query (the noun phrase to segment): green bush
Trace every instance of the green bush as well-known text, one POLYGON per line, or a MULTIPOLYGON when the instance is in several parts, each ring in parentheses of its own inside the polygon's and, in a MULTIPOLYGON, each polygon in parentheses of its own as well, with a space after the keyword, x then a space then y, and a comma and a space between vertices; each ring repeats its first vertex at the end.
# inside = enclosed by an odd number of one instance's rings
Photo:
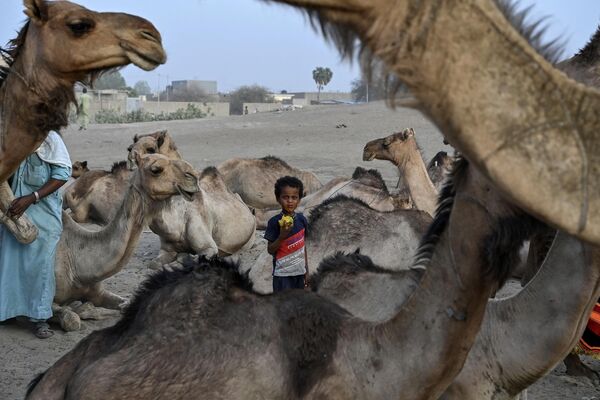
POLYGON ((162 112, 158 114, 149 113, 142 110, 133 111, 128 113, 120 113, 114 110, 109 109, 105 110, 101 110, 95 114, 95 122, 100 124, 107 123, 124 123, 143 122, 160 121, 179 120, 203 118, 212 113, 210 107, 205 111, 192 104, 188 104, 185 109, 181 108, 175 111, 176 112, 166 113, 162 112))

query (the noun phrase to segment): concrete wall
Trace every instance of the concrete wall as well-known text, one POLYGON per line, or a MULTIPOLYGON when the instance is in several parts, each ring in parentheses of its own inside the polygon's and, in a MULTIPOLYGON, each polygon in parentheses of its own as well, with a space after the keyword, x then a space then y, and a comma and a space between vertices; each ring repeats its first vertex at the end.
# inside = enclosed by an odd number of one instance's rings
POLYGON ((250 114, 258 112, 266 112, 275 111, 281 109, 282 105, 281 103, 243 103, 243 107, 242 110, 245 110, 245 107, 249 108, 248 109, 248 113, 250 114))
POLYGON ((146 101, 141 104, 142 109, 147 112, 158 114, 162 112, 167 113, 175 112, 179 109, 186 109, 188 104, 192 104, 206 112, 207 112, 208 116, 229 116, 229 103, 213 103, 191 102, 162 102, 146 101))

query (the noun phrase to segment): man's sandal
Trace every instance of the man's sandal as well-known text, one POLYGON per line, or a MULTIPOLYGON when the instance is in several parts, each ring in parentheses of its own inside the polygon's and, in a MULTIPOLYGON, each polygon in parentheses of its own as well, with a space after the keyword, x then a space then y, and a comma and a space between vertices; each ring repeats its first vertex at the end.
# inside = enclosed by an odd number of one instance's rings
POLYGON ((37 338, 42 339, 46 339, 54 335, 54 333, 52 329, 51 331, 49 324, 45 322, 36 322, 38 323, 34 323, 34 334, 37 338))

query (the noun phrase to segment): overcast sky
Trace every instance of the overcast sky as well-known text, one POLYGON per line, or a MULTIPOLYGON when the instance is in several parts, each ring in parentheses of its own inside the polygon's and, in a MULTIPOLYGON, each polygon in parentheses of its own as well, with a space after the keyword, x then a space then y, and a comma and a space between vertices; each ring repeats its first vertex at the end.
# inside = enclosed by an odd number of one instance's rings
MULTIPOLYGON (((97 11, 122 11, 142 16, 154 23, 161 33, 169 58, 166 64, 151 72, 146 72, 130 66, 121 71, 130 86, 139 80, 146 80, 154 90, 159 84, 162 89, 167 81, 188 79, 217 80, 219 91, 226 92, 243 85, 256 83, 275 91, 316 91, 311 71, 317 66, 329 67, 333 72, 333 79, 325 90, 348 91, 352 80, 359 76, 359 68, 346 62, 341 62, 337 52, 312 30, 302 14, 290 7, 268 4, 255 0, 79 0, 80 4, 97 11)), ((548 38, 562 37, 566 43, 565 56, 571 55, 584 45, 600 21, 600 0, 521 0, 521 7, 533 4, 532 18, 548 16, 548 38)), ((0 19, 0 46, 12 39, 24 20, 22 0, 0 0, 3 4, 0 19)))

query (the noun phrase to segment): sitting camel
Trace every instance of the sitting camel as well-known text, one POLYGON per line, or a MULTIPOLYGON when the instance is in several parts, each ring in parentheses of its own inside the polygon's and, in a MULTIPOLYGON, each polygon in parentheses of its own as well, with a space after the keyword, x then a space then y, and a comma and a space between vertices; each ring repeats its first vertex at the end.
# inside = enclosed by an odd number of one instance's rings
POLYGON ((155 215, 161 212, 164 202, 175 195, 181 194, 183 199, 191 201, 193 194, 199 191, 198 178, 191 165, 184 161, 168 159, 161 155, 138 156, 139 168, 133 175, 127 185, 124 197, 116 208, 116 216, 101 231, 90 231, 79 225, 65 213, 63 213, 63 231, 57 248, 55 269, 56 287, 53 309, 63 328, 68 331, 79 329, 80 322, 76 314, 68 308, 63 306, 75 300, 86 300, 100 307, 116 309, 123 305, 124 299, 103 288, 102 281, 119 272, 128 261, 146 224, 155 215))
POLYGON ((63 198, 63 209, 66 209, 66 206, 64 202, 65 194, 71 190, 73 185, 78 178, 85 173, 89 171, 89 169, 87 166, 87 161, 76 161, 72 163, 72 169, 71 176, 67 182, 59 189, 59 193, 63 198))
MULTIPOLYGON (((428 174, 428 169, 425 165, 415 139, 415 134, 413 128, 406 128, 402 132, 398 132, 383 138, 377 139, 370 141, 364 146, 363 155, 363 160, 368 161, 375 159, 388 160, 398 167, 400 174, 404 181, 416 208, 427 212, 433 216, 436 208, 438 193, 428 174)), ((432 159, 433 164, 443 161, 442 165, 446 165, 452 161, 438 153, 437 158, 432 159)), ((444 170, 439 175, 444 176, 444 170)), ((431 171, 438 171, 432 167, 431 171)))
POLYGON ((97 170, 91 170, 82 175, 72 186, 69 190, 64 193, 64 203, 63 208, 70 209, 72 218, 78 223, 91 222, 104 225, 110 222, 114 217, 118 210, 118 206, 121 202, 128 186, 131 173, 128 169, 126 161, 122 161, 113 164, 111 171, 97 170))
MULTIPOLYGON (((302 198, 297 210, 303 213, 308 218, 314 208, 326 200, 342 195, 362 200, 366 203, 373 209, 380 211, 391 211, 397 208, 406 209, 413 208, 407 205, 403 207, 395 207, 401 200, 391 196, 386 185, 378 171, 374 170, 367 170, 357 166, 351 178, 339 177, 333 179, 316 191, 302 198)), ((254 210, 257 223, 257 229, 266 229, 267 224, 269 219, 279 213, 281 208, 266 210, 254 210)))
MULTIPOLYGON (((255 219, 247 205, 241 200, 240 196, 231 192, 227 187, 217 169, 209 166, 200 175, 200 189, 191 202, 187 202, 178 197, 167 199, 161 209, 149 222, 150 229, 161 238, 161 246, 159 256, 150 263, 149 267, 155 269, 175 260, 178 253, 192 253, 207 256, 219 255, 223 256, 230 255, 249 248, 253 245, 256 225, 255 219)), ((167 131, 161 131, 149 135, 135 136, 133 144, 129 146, 128 160, 133 159, 135 154, 160 153, 172 159, 182 159, 167 131)))
MULTIPOLYGON (((387 270, 406 270, 412 265, 413 257, 421 239, 431 221, 431 217, 427 213, 417 210, 400 210, 381 212, 372 208, 363 201, 344 195, 339 195, 326 200, 312 209, 309 219, 309 228, 305 238, 310 276, 314 275, 322 260, 339 252, 350 253, 357 251, 369 257, 378 265, 387 270), (390 235, 398 240, 390 240, 390 235)), ((272 256, 264 251, 249 269, 249 277, 256 292, 265 293, 272 293, 272 256)))
POLYGON ((0 219, 21 243, 29 243, 35 239, 38 231, 25 216, 15 220, 6 217, 5 212, 14 198, 6 181, 22 161, 42 143, 50 130, 58 131, 68 124, 68 115, 71 103, 75 103, 74 84, 78 82, 90 84, 103 72, 132 63, 145 70, 151 70, 166 61, 166 54, 162 47, 160 34, 150 22, 139 17, 122 13, 99 13, 66 1, 23 0, 27 20, 16 37, 1 54, 7 66, 0 68, 0 142, 4 144, 0 148, 0 219))
POLYGON ((304 186, 305 195, 312 193, 321 188, 322 184, 312 172, 305 171, 292 167, 281 159, 271 156, 267 156, 259 159, 255 159, 237 158, 228 160, 219 165, 217 168, 222 175, 227 187, 233 192, 239 194, 243 201, 251 207, 258 209, 267 209, 279 207, 273 192, 274 185, 277 179, 287 175, 296 177, 302 181, 304 186))

